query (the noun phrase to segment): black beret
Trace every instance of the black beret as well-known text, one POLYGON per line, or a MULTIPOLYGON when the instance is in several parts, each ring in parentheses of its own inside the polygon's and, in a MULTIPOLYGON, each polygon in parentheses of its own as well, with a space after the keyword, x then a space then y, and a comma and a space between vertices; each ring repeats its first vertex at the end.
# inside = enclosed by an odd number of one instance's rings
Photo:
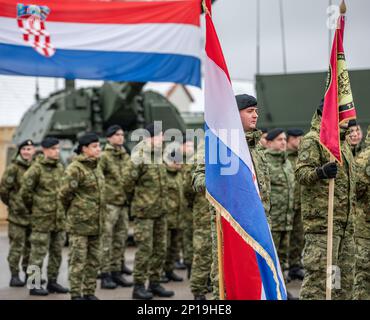
POLYGON ((117 131, 122 130, 123 130, 121 126, 117 125, 113 125, 109 127, 106 132, 106 137, 110 137, 116 133, 117 131))
POLYGON ((287 136, 299 137, 304 135, 304 131, 300 129, 296 128, 292 128, 294 129, 288 129, 287 132, 287 136))
POLYGON ((97 134, 93 133, 87 133, 79 138, 78 141, 78 145, 76 149, 74 150, 76 154, 81 154, 83 145, 84 146, 87 146, 91 144, 92 143, 99 142, 99 137, 97 134))
POLYGON ((257 106, 257 101, 255 97, 245 94, 240 94, 242 95, 237 95, 235 96, 237 103, 238 109, 241 110, 251 107, 253 107, 257 106))
POLYGON ((273 129, 269 131, 266 137, 266 140, 271 141, 273 140, 282 133, 284 132, 284 129, 280 128, 275 128, 277 129, 273 129))
POLYGON ((154 127, 154 123, 152 123, 148 124, 145 128, 148 132, 149 131, 151 137, 154 137, 155 136, 154 127))
POLYGON ((317 110, 320 116, 321 116, 323 111, 324 105, 324 98, 321 99, 323 100, 321 100, 317 110))
POLYGON ((348 128, 355 126, 357 126, 357 122, 356 119, 353 119, 349 120, 348 124, 348 128))
POLYGON ((268 129, 266 128, 259 128, 259 129, 263 134, 268 132, 268 129))
POLYGON ((57 138, 51 137, 47 137, 41 142, 41 146, 44 148, 50 148, 58 144, 59 144, 59 140, 57 138))
POLYGON ((22 148, 26 146, 33 146, 35 145, 31 139, 28 139, 22 142, 18 145, 18 151, 22 149, 20 148, 22 148))

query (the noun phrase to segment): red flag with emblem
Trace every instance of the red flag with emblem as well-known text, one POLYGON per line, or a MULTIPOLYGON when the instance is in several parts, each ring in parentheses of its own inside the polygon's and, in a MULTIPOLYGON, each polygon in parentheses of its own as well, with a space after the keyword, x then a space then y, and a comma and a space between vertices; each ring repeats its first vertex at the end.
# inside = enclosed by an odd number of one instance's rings
POLYGON ((345 58, 343 43, 343 39, 345 23, 345 16, 341 15, 338 20, 338 25, 335 34, 331 53, 330 64, 327 80, 326 88, 320 133, 320 142, 335 158, 340 164, 342 161, 340 143, 340 132, 339 125, 344 122, 356 118, 356 112, 353 100, 348 71, 345 58))

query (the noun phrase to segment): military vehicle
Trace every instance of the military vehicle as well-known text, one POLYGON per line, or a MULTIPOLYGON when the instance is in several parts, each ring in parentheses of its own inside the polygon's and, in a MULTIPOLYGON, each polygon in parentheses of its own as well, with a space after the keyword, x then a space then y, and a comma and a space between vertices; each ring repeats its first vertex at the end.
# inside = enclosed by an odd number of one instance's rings
POLYGON ((117 124, 121 125, 126 133, 126 147, 130 150, 135 143, 130 140, 130 135, 133 130, 145 127, 149 122, 162 120, 162 130, 175 128, 184 133, 187 128, 198 128, 203 127, 203 113, 181 115, 177 108, 167 99, 162 95, 151 90, 143 90, 145 83, 115 82, 106 82, 101 86, 76 89, 73 80, 67 80, 65 89, 55 92, 48 97, 37 102, 25 113, 14 135, 13 141, 15 145, 26 139, 31 138, 36 143, 40 143, 44 137, 49 136, 58 137, 61 141, 63 161, 70 155, 79 136, 86 132, 92 131, 104 136, 104 132, 110 125, 117 124))

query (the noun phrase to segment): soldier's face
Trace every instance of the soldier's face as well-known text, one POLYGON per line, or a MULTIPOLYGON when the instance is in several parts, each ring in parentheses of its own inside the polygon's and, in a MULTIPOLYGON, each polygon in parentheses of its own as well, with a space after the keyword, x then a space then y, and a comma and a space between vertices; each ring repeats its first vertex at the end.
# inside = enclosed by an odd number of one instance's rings
POLYGON ((287 143, 286 134, 284 133, 282 133, 273 140, 268 142, 268 147, 273 150, 278 151, 286 151, 287 147, 287 143))
POLYGON ((117 132, 107 139, 110 143, 111 144, 115 146, 122 146, 124 143, 124 134, 123 130, 118 130, 117 132))
POLYGON ((101 151, 100 143, 98 142, 94 142, 96 143, 92 143, 87 146, 84 146, 82 149, 83 154, 89 158, 94 158, 96 159, 100 157, 101 151))
POLYGON ((60 145, 58 144, 54 146, 53 146, 50 148, 43 148, 42 150, 45 157, 45 158, 49 159, 58 160, 60 155, 60 145))
POLYGON ((288 139, 287 145, 287 149, 292 150, 298 150, 300 144, 301 138, 302 137, 296 137, 290 136, 288 139))
POLYGON ((256 107, 250 107, 239 111, 244 131, 250 131, 256 129, 258 116, 258 108, 256 107))
POLYGON ((349 136, 351 145, 355 146, 360 143, 362 139, 362 135, 361 128, 358 126, 352 126, 350 129, 350 134, 349 136))
POLYGON ((20 149, 20 154, 23 159, 27 161, 31 161, 36 150, 34 146, 25 146, 20 149))

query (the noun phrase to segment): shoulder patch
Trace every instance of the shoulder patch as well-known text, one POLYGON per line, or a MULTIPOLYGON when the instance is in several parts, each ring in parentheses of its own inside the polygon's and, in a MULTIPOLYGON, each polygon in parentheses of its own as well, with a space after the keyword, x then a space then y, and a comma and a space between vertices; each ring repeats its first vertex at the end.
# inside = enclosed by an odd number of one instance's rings
POLYGON ((309 157, 309 152, 307 151, 302 151, 299 155, 299 160, 304 161, 308 159, 309 157))
POLYGON ((6 182, 10 184, 14 182, 15 178, 14 176, 8 176, 6 180, 6 182))
POLYGON ((367 176, 370 177, 370 166, 367 166, 366 168, 366 172, 365 170, 367 176))

